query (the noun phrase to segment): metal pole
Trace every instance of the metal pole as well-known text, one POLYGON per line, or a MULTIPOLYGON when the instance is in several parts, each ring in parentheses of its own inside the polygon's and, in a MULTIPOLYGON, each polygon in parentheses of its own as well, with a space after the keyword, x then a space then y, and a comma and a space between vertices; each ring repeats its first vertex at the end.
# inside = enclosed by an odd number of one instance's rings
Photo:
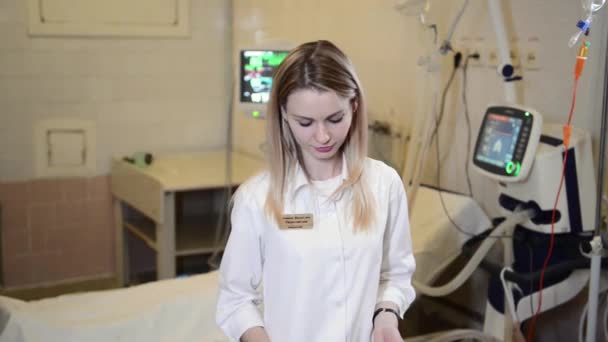
POLYGON ((591 254, 591 263, 590 274, 589 289, 588 310, 587 319, 586 342, 592 342, 596 341, 596 331, 598 311, 598 302, 601 266, 602 248, 601 239, 597 234, 591 242, 592 249, 591 254))
MULTIPOLYGON (((510 48, 509 41, 504 20, 504 16, 501 5, 502 0, 488 0, 488 6, 492 22, 494 27, 498 51, 502 65, 512 65, 512 61, 510 55, 510 48)), ((521 104, 516 94, 514 82, 510 82, 504 81, 504 94, 506 103, 511 104, 521 104)))
POLYGON ((601 234, 602 218, 602 201, 605 161, 606 127, 608 119, 608 48, 605 49, 604 82, 604 93, 599 148, 599 158, 596 206, 596 215, 594 236, 591 242, 591 261, 589 291, 589 300, 588 298, 589 309, 587 317, 586 341, 591 342, 595 341, 598 310, 599 284, 600 282, 599 276, 601 271, 601 261, 603 253, 603 247, 601 234))
POLYGON ((601 234, 601 225, 602 199, 604 179, 605 157, 606 133, 608 117, 608 46, 605 50, 604 83, 604 94, 602 110, 601 128, 600 132, 599 151, 599 158, 597 191, 596 206, 595 235, 597 236, 601 234))

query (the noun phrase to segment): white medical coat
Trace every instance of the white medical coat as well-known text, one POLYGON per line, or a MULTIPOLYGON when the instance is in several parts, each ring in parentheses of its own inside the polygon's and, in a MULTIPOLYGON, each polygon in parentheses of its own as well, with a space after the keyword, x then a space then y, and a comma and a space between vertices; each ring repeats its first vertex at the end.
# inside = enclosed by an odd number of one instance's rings
MULTIPOLYGON (((248 328, 263 325, 272 342, 331 342, 338 341, 369 342, 371 338, 373 312, 377 302, 390 301, 397 304, 402 316, 416 296, 411 283, 416 264, 412 252, 406 197, 402 182, 396 171, 381 162, 367 158, 362 180, 367 182, 374 201, 376 222, 368 233, 355 233, 350 212, 351 190, 347 189, 334 200, 321 196, 308 181, 302 169, 298 166, 293 183, 289 185, 286 193, 284 209, 285 214, 313 214, 313 229, 279 229, 278 225, 264 213, 264 205, 269 183, 269 173, 263 173, 242 184, 236 195, 231 218, 232 229, 221 264, 217 316, 217 323, 232 341, 237 341, 248 328), (263 301, 263 315, 259 308, 263 301)), ((344 161, 340 180, 347 179, 348 171, 344 161)))

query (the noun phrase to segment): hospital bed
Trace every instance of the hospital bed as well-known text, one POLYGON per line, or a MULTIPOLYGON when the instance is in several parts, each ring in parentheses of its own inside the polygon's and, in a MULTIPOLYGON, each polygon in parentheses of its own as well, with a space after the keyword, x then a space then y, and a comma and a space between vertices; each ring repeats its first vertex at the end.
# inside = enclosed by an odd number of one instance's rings
MULTIPOLYGON (((68 295, 36 301, 26 302, 0 296, 0 341, 28 342, 115 341, 201 341, 212 342, 227 341, 215 323, 215 309, 218 286, 218 272, 211 272, 206 274, 154 282, 128 288, 68 295)), ((418 268, 413 278, 426 283, 434 281, 444 268, 460 254, 461 245, 469 238, 453 227, 441 206, 438 191, 422 186, 411 221, 413 246, 418 268)), ((471 233, 476 234, 490 226, 490 221, 476 203, 466 196, 443 192, 443 199, 451 218, 460 226, 469 228, 471 233)))
POLYGON ((210 273, 149 283, 122 289, 66 295, 42 300, 27 302, 0 296, 0 327, 4 328, 0 336, 1 342, 43 342, 96 342, 119 341, 131 342, 170 341, 194 341, 217 342, 229 341, 215 324, 215 310, 217 294, 218 272, 210 273))
POLYGON ((441 196, 445 205, 445 212, 441 204, 440 191, 423 185, 418 191, 416 202, 411 211, 410 221, 413 249, 417 265, 414 279, 426 284, 430 284, 437 279, 442 272, 460 255, 462 246, 474 235, 478 235, 492 226, 490 219, 472 198, 459 194, 442 191, 441 196), (461 232, 453 223, 457 224, 465 233, 461 232))

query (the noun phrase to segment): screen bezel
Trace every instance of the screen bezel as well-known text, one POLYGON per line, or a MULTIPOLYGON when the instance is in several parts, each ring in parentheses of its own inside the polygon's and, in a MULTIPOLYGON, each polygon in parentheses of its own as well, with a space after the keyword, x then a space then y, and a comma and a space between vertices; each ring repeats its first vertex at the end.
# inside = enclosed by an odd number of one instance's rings
POLYGON ((527 132, 531 132, 532 127, 534 123, 534 115, 527 111, 515 108, 495 106, 487 108, 482 124, 480 127, 476 144, 473 155, 473 164, 489 173, 503 177, 512 178, 517 178, 526 157, 530 137, 530 133, 524 134, 524 127, 527 127, 527 132), (501 167, 487 162, 481 161, 477 159, 482 145, 482 139, 486 126, 489 121, 489 116, 492 114, 499 115, 522 120, 521 128, 516 139, 516 147, 511 161, 515 169, 512 173, 507 172, 506 167, 501 167), (520 145, 524 147, 520 157, 518 158, 515 153, 520 145))

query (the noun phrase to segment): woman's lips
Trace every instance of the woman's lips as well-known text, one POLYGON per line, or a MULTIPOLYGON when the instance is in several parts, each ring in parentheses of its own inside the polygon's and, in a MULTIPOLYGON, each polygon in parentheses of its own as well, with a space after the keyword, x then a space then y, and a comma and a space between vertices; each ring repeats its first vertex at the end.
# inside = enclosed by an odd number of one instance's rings
POLYGON ((316 152, 325 153, 330 152, 333 148, 333 144, 332 146, 330 146, 315 147, 316 152))

